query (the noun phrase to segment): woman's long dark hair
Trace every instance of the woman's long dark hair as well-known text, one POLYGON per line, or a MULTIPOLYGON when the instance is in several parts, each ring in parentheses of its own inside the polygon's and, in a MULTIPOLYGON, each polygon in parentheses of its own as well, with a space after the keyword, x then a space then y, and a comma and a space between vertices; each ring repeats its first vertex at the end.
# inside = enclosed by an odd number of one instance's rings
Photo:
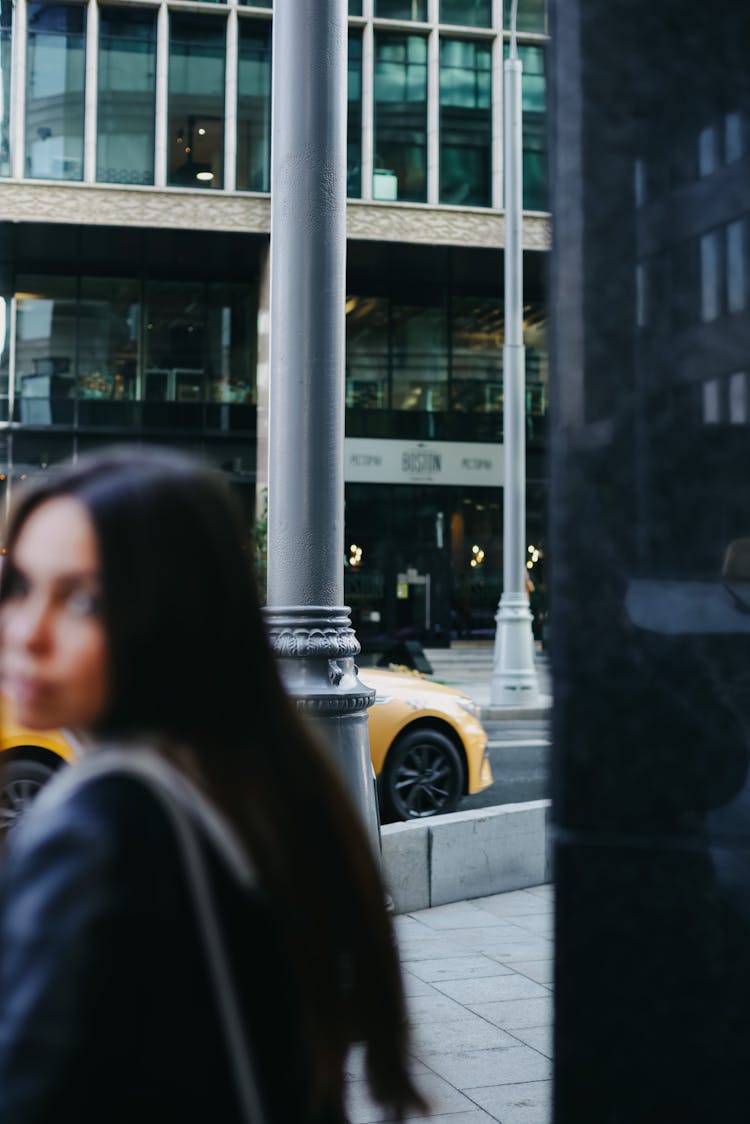
POLYGON ((79 499, 91 518, 100 551, 104 620, 111 664, 111 704, 97 731, 108 738, 152 736, 192 750, 208 792, 240 833, 280 916, 301 998, 313 1093, 318 1104, 343 1114, 343 1063, 350 1042, 366 1042, 368 1075, 374 1096, 400 1118, 408 1107, 425 1108, 408 1072, 406 1052, 407 1026, 399 966, 381 880, 368 839, 334 769, 301 722, 285 694, 265 634, 238 509, 227 484, 214 472, 172 451, 128 447, 107 449, 54 472, 22 496, 7 530, 8 557, 0 581, 0 601, 13 578, 13 549, 26 518, 44 501, 64 495, 79 499), (342 988, 342 964, 349 978, 342 988))

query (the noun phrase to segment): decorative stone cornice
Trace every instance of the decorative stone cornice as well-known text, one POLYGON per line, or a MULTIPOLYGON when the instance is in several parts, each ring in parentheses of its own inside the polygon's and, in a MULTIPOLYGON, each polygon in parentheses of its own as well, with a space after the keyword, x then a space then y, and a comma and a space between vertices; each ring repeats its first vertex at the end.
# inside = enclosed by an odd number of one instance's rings
MULTIPOLYGON (((10 179, 0 181, 0 215, 7 221, 219 231, 270 234, 270 197, 261 195, 134 186, 51 183, 10 179)), ((424 205, 351 201, 347 205, 347 234, 350 239, 501 248, 505 242, 505 221, 503 211, 424 205)), ((551 241, 549 216, 535 213, 524 217, 524 248, 531 250, 549 250, 551 241)))
MULTIPOLYGON (((505 212, 476 208, 438 207, 416 204, 384 204, 364 202, 349 202, 347 213, 347 236, 353 239, 483 247, 481 248, 503 247, 505 243, 505 212)), ((530 250, 549 250, 551 245, 550 216, 539 214, 529 214, 524 217, 524 248, 530 250)))

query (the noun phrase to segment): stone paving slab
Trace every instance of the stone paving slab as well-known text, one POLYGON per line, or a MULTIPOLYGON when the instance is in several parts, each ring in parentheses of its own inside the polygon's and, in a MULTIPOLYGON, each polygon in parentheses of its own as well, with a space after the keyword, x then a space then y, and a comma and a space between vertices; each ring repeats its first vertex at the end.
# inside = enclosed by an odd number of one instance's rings
MULTIPOLYGON (((428 1119, 443 1124, 551 1124, 552 992, 553 941, 551 925, 552 887, 542 886, 414 912, 395 918, 412 1032, 412 1054, 415 1079, 432 1105, 428 1119)), ((386 1124, 388 1117, 369 1099, 360 1057, 349 1066, 349 1108, 352 1124, 386 1124)))

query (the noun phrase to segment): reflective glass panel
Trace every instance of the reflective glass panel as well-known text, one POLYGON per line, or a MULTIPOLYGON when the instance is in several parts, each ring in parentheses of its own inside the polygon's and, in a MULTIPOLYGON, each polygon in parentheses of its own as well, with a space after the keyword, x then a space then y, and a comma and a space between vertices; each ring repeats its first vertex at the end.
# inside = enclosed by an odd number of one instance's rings
POLYGON ((489 44, 465 40, 441 39, 440 48, 440 202, 480 207, 491 203, 491 48, 489 44))
POLYGON ((146 310, 145 359, 143 379, 143 401, 156 403, 199 403, 203 401, 206 372, 206 306, 204 286, 200 283, 172 282, 150 282, 146 288, 146 310))
MULTIPOLYGON (((522 65, 523 153, 523 208, 530 210, 548 210, 547 131, 546 94, 546 83, 544 63, 544 47, 518 45, 518 50, 522 65)), ((504 51, 507 58, 509 48, 506 42, 504 51)))
POLYGON ((140 287, 138 281, 110 278, 82 278, 78 311, 78 332, 79 344, 77 368, 77 386, 79 399, 124 402, 135 400, 138 396, 140 380, 140 356, 141 320, 140 287))
POLYGON ((271 21, 256 21, 240 20, 239 27, 238 101, 237 112, 237 187, 241 189, 266 192, 270 190, 271 66, 271 21))
POLYGON ((375 18, 384 18, 423 21, 427 20, 427 0, 375 0, 375 18))
POLYGON ((378 32, 375 43, 375 164, 373 178, 373 199, 426 201, 427 65, 427 40, 421 36, 378 32))
MULTIPOLYGON (((546 32, 546 14, 547 5, 546 0, 519 0, 517 14, 517 30, 527 32, 542 33, 546 32)), ((510 28, 511 12, 512 4, 511 0, 504 0, 504 26, 506 30, 510 28)))
POLYGON ((440 21, 444 23, 467 26, 490 27, 492 19, 492 9, 491 0, 440 0, 440 21))
POLYGON ((151 10, 101 7, 100 19, 97 130, 97 181, 104 182, 151 184, 154 178, 155 87, 156 73, 156 12, 151 10))
POLYGON ((217 284, 208 286, 206 306, 206 333, 207 345, 206 368, 206 384, 207 400, 214 403, 251 404, 255 401, 256 340, 254 311, 251 305, 251 291, 248 285, 217 284))
POLYGON ((83 178, 85 41, 85 7, 81 5, 54 5, 31 3, 28 7, 27 71, 26 82, 26 174, 33 178, 77 181, 83 178))
POLYGON ((349 296, 346 305, 346 403, 348 408, 383 409, 388 408, 388 357, 389 353, 388 330, 388 301, 384 298, 360 296, 349 296))
POLYGON ((392 311, 393 348, 392 353, 393 374, 392 391, 392 405, 393 409, 432 412, 446 410, 448 403, 448 354, 445 310, 441 303, 432 305, 394 304, 392 311))
POLYGON ((735 313, 743 311, 747 305, 748 283, 748 264, 749 260, 747 232, 747 221, 744 217, 729 224, 726 229, 727 306, 728 313, 735 313))
POLYGON ((11 0, 1 0, 0 5, 0 95, 2 102, 0 109, 0 176, 11 175, 10 154, 10 105, 11 71, 12 62, 11 53, 12 19, 12 5, 11 0))
POLYGON ((173 186, 215 188, 223 187, 225 32, 225 19, 172 12, 170 18, 169 89, 168 130, 168 183, 173 186))
POLYGON ((349 0, 348 9, 348 14, 352 16, 360 16, 363 14, 362 9, 362 0, 349 0))
POLYGON ((18 276, 15 367, 16 375, 17 416, 21 422, 31 425, 70 424, 74 421, 75 376, 77 348, 77 315, 76 282, 74 278, 58 277, 18 276))
POLYGON ((502 406, 502 348, 504 339, 502 301, 500 295, 495 299, 467 297, 454 297, 452 304, 451 326, 452 348, 452 408, 463 413, 497 413, 499 417, 502 406))
POLYGON ((347 195, 352 198, 361 197, 362 106, 362 33, 353 29, 349 34, 348 49, 348 89, 347 140, 347 195))

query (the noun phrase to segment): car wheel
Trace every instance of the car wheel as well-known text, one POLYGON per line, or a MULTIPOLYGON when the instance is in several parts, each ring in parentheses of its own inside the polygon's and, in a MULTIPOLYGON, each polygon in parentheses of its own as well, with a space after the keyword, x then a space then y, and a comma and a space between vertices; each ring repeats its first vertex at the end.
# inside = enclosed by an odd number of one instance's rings
POLYGON ((464 768, 460 753, 450 738, 438 730, 427 728, 418 728, 403 735, 391 748, 387 756, 381 779, 381 794, 385 815, 400 820, 427 817, 454 811, 464 789, 464 768))
POLYGON ((37 794, 53 775, 55 770, 50 766, 31 759, 14 759, 0 763, 0 831, 7 831, 15 824, 37 794))

